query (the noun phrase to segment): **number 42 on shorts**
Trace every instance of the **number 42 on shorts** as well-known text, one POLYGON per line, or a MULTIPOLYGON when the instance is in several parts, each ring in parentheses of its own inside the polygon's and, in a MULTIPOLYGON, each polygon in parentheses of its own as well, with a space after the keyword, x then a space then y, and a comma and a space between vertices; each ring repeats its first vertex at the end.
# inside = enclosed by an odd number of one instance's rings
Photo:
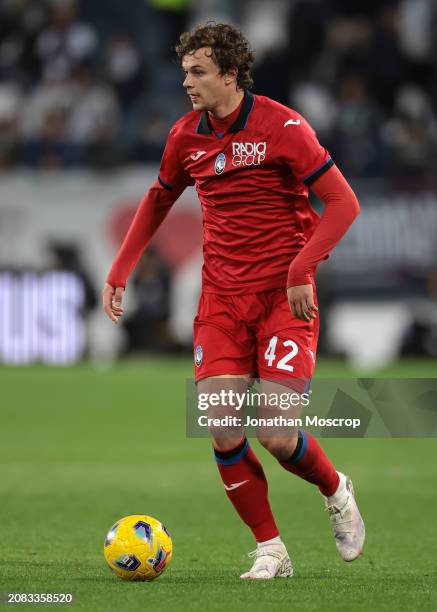
MULTIPOLYGON (((294 372, 294 366, 288 363, 297 355, 298 351, 298 345, 292 340, 283 341, 283 347, 291 347, 291 351, 290 351, 276 363, 276 369, 284 370, 290 372, 294 372)), ((276 359, 276 349, 278 341, 278 336, 273 336, 270 340, 269 344, 265 352, 264 357, 267 362, 268 367, 272 367, 276 359)))

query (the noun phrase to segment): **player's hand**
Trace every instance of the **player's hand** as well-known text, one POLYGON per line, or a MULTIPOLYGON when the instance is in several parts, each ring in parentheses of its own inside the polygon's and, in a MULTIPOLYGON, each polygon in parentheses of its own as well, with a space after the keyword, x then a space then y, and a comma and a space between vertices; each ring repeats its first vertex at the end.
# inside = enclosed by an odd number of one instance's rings
POLYGON ((108 317, 117 325, 119 317, 123 315, 124 311, 122 307, 122 302, 124 291, 122 287, 115 288, 110 285, 107 282, 104 287, 102 295, 103 301, 103 308, 108 317))
POLYGON ((312 319, 315 319, 317 315, 318 309, 314 302, 314 293, 312 284, 305 284, 287 288, 287 292, 288 300, 291 311, 297 318, 308 322, 312 319))

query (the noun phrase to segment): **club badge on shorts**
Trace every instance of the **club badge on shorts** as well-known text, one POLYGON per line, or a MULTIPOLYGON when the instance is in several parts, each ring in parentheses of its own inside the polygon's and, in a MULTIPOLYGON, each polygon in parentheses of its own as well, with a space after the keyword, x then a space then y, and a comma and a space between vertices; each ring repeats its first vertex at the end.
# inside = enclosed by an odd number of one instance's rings
POLYGON ((226 164, 226 157, 224 153, 220 153, 216 158, 215 163, 215 173, 218 175, 222 174, 225 168, 226 164))
POLYGON ((198 345, 195 350, 195 364, 198 368, 202 363, 203 355, 203 350, 201 345, 198 345))

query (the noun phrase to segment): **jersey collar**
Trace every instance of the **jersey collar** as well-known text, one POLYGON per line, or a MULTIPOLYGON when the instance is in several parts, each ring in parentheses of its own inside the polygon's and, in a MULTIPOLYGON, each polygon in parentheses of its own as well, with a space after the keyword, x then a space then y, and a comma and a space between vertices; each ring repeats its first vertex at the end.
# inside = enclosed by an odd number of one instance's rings
MULTIPOLYGON (((247 90, 245 90, 242 106, 239 114, 235 122, 231 126, 228 131, 231 132, 236 132, 245 129, 246 125, 254 104, 255 96, 247 90)), ((212 132, 208 119, 208 115, 207 111, 204 111, 201 116, 197 129, 198 134, 210 135, 212 132)))

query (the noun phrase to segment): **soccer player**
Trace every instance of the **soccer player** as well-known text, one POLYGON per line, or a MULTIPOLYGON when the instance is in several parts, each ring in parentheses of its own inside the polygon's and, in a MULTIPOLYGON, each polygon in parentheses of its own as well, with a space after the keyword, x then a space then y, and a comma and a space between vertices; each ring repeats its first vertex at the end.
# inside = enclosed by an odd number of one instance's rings
MULTIPOLYGON (((182 34, 176 50, 185 76, 183 84, 194 109, 172 125, 157 178, 142 201, 112 267, 103 291, 104 310, 115 324, 123 313, 122 300, 126 282, 139 257, 177 199, 188 185, 195 185, 203 213, 204 260, 201 295, 194 325, 194 357, 195 377, 199 392, 246 389, 253 377, 260 379, 260 392, 291 389, 302 392, 314 373, 318 330, 318 312, 314 280, 317 264, 328 256, 360 211, 356 196, 305 119, 296 112, 268 98, 250 93, 253 55, 248 41, 238 29, 226 24, 209 23, 182 34), (309 187, 325 205, 321 217, 312 209, 308 197, 309 187)), ((269 505, 265 474, 241 427, 211 429, 215 457, 226 493, 245 524, 251 529, 257 543, 253 567, 240 578, 263 579, 293 575, 292 565, 269 505)), ((277 459, 282 468, 316 485, 324 497, 339 554, 346 562, 356 559, 363 550, 365 531, 350 479, 336 470, 316 440, 306 432, 290 426, 273 435, 258 431, 258 440, 277 459)))

